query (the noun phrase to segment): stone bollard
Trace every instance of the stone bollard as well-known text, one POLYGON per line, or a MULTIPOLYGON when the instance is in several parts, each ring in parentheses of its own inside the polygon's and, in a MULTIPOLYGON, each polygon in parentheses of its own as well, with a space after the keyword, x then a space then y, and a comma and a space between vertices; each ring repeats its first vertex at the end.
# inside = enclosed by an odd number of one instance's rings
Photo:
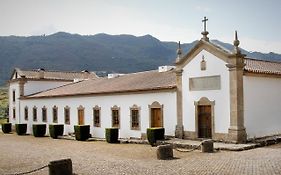
POLYGON ((72 164, 72 163, 71 159, 63 159, 61 160, 51 161, 48 166, 49 168, 49 175, 73 175, 72 164))
POLYGON ((209 139, 207 140, 202 141, 201 146, 201 152, 206 153, 212 153, 214 150, 213 144, 213 140, 209 139))
POLYGON ((157 159, 162 160, 173 159, 173 148, 171 144, 167 144, 165 145, 161 145, 157 146, 157 159))

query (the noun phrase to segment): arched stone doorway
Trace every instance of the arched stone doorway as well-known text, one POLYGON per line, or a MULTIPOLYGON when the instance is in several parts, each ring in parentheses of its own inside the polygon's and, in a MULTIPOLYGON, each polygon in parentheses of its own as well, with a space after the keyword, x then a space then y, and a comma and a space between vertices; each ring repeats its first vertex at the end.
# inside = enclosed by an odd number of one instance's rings
POLYGON ((212 138, 212 137, 214 134, 214 109, 215 101, 211 101, 207 98, 206 97, 202 97, 199 101, 194 102, 195 108, 195 126, 196 136, 199 138, 212 138))
POLYGON ((149 104, 150 114, 150 127, 161 127, 165 126, 163 124, 163 105, 160 105, 160 103, 156 101, 154 102, 150 105, 149 104))

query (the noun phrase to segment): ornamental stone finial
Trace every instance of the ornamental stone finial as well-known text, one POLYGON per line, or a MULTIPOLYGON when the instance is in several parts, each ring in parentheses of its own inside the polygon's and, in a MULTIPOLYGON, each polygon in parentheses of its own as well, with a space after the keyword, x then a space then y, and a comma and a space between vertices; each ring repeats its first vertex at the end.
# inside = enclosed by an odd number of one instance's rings
POLYGON ((238 39, 237 31, 235 31, 235 40, 233 41, 234 49, 233 53, 236 54, 240 54, 241 52, 238 46, 239 46, 240 42, 238 39))
POLYGON ((180 41, 179 40, 178 45, 177 54, 176 63, 179 62, 182 56, 182 53, 180 41))
POLYGON ((204 24, 204 31, 201 32, 202 36, 203 35, 202 39, 206 41, 209 41, 209 39, 207 35, 209 34, 209 33, 206 28, 207 28, 207 23, 208 19, 206 17, 206 15, 202 21, 204 24))

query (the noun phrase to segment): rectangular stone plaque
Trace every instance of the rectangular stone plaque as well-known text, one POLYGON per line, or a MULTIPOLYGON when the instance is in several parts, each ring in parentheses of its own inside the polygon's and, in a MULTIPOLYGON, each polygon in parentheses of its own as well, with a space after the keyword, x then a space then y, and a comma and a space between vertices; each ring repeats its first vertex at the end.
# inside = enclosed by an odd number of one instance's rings
POLYGON ((221 88, 221 79, 220 75, 215 75, 217 76, 213 76, 199 77, 189 78, 189 90, 192 91, 196 91, 213 90, 220 90, 221 88))

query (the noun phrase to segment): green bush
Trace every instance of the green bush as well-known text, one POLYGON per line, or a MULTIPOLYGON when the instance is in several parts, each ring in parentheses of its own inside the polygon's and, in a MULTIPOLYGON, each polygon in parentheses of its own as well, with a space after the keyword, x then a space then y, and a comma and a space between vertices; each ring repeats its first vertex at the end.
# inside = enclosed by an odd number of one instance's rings
POLYGON ((147 128, 147 138, 151 146, 155 146, 157 140, 164 140, 165 129, 163 128, 147 128))
POLYGON ((54 139, 56 139, 59 137, 57 136, 62 136, 64 131, 64 125, 62 124, 50 124, 49 127, 49 132, 50 136, 54 139))
POLYGON ((46 124, 33 124, 33 135, 36 137, 44 137, 46 132, 46 124))
POLYGON ((118 141, 119 129, 117 128, 107 128, 105 129, 105 133, 106 141, 109 143, 118 143, 118 141))
POLYGON ((10 123, 3 123, 2 125, 2 129, 3 133, 10 133, 12 130, 12 124, 10 123))
POLYGON ((16 133, 19 135, 25 135, 27 130, 27 124, 15 124, 16 129, 16 133))
POLYGON ((76 140, 81 141, 86 141, 90 136, 90 125, 76 125, 74 126, 75 136, 76 140))

